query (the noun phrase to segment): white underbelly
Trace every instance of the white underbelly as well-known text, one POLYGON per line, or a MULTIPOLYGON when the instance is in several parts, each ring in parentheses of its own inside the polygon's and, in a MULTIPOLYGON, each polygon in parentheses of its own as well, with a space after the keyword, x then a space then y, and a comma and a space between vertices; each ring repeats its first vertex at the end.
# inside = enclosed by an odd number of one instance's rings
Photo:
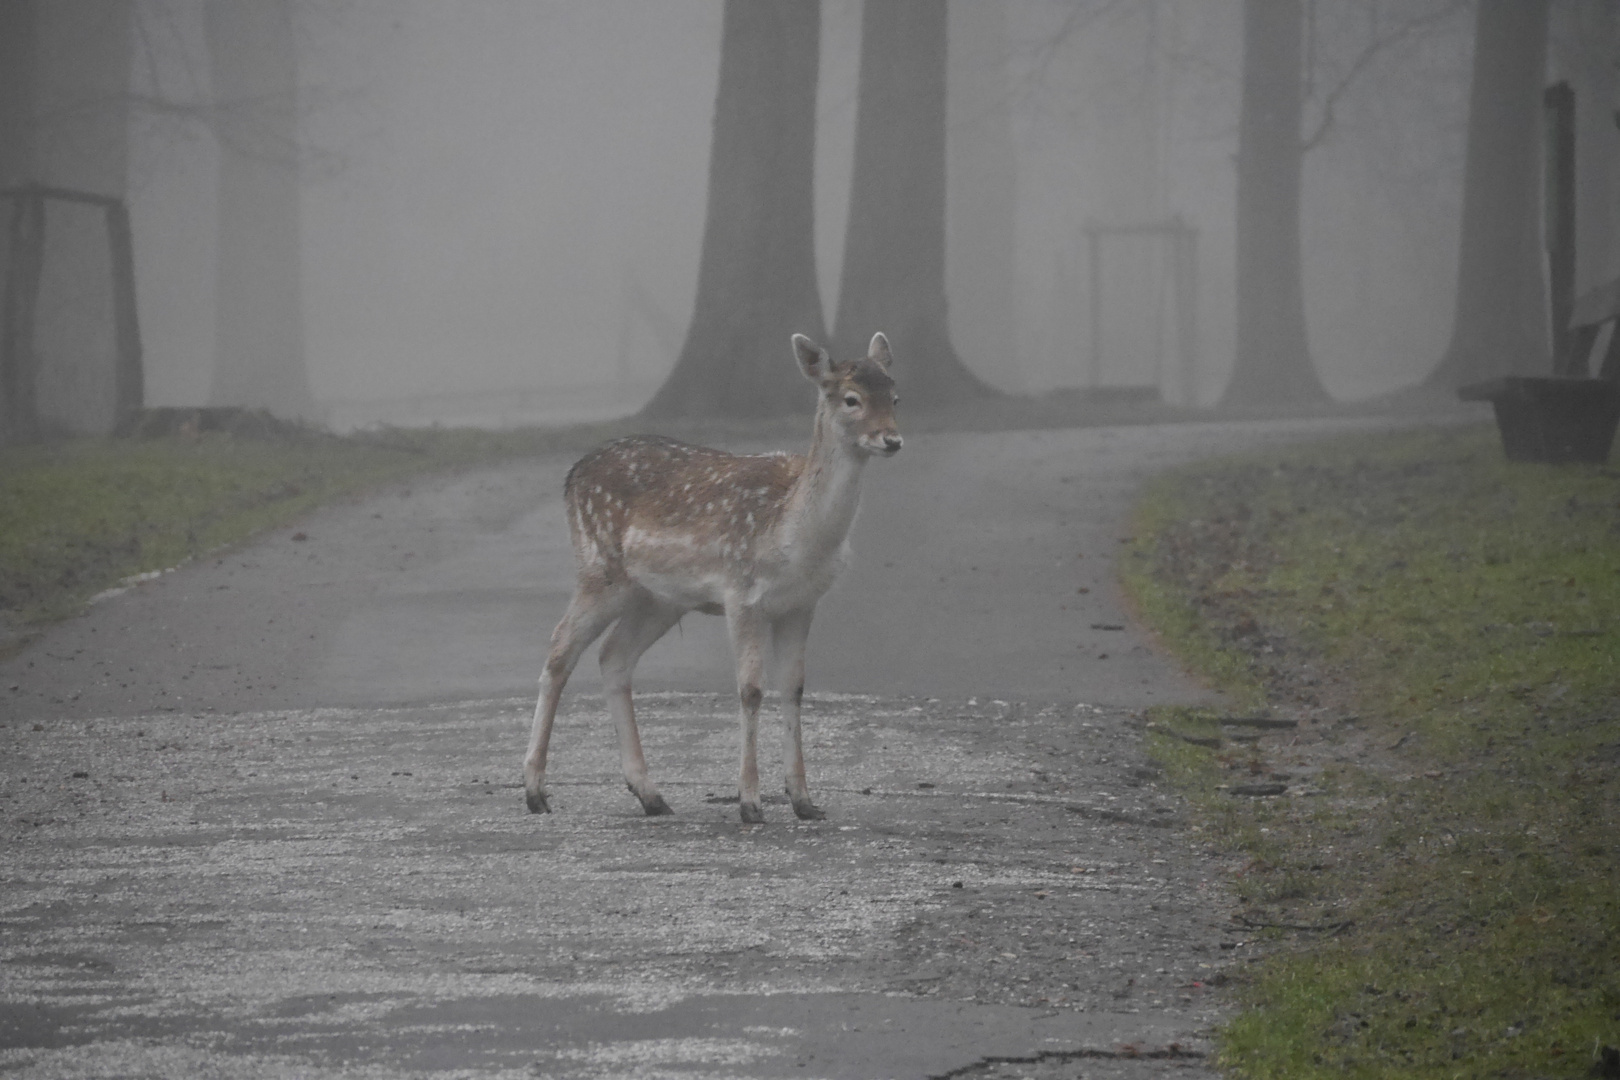
POLYGON ((727 590, 725 577, 719 573, 698 575, 668 573, 649 568, 627 567, 631 579, 663 603, 684 609, 691 609, 714 604, 723 604, 727 590))
POLYGON ((625 569, 631 579, 663 603, 688 610, 713 605, 724 606, 729 597, 739 596, 771 618, 810 607, 832 586, 847 561, 847 548, 842 547, 817 560, 784 560, 770 564, 743 565, 716 560, 704 560, 704 566, 676 566, 652 553, 626 552, 625 569))

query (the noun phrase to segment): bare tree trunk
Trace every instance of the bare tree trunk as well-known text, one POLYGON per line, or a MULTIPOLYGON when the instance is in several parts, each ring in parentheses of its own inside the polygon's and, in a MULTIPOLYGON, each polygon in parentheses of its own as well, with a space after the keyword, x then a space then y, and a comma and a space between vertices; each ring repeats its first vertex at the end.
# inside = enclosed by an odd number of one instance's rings
POLYGON ((36 19, 33 0, 0 0, 0 190, 33 180, 33 132, 36 19))
POLYGON ((944 405, 994 393, 963 365, 950 340, 945 285, 945 145, 947 6, 940 0, 867 0, 864 6, 852 189, 835 336, 842 355, 864 355, 867 340, 876 330, 886 332, 895 349, 907 400, 922 405, 944 405))
POLYGON ((1236 356, 1232 376, 1221 401, 1224 406, 1309 404, 1329 400, 1311 361, 1306 327, 1302 286, 1300 226, 1302 160, 1302 10, 1300 0, 1245 0, 1243 80, 1237 163, 1236 256, 1236 356))
POLYGON ((724 11, 720 74, 717 90, 706 221, 693 318, 674 370, 642 412, 647 417, 722 416, 769 416, 803 411, 807 401, 805 384, 792 360, 790 338, 795 331, 824 342, 825 324, 815 275, 813 182, 816 92, 820 27, 820 0, 727 0, 724 11))
POLYGON ((1448 390, 1470 382, 1511 374, 1547 374, 1550 369, 1546 281, 1540 244, 1540 117, 1547 48, 1548 0, 1480 0, 1477 17, 1465 167, 1457 298, 1450 346, 1427 380, 1427 385, 1448 390))
POLYGON ((213 404, 264 407, 281 416, 310 417, 316 413, 306 370, 301 299, 300 180, 297 128, 297 76, 290 0, 207 0, 206 27, 221 148, 218 210, 215 374, 210 396, 213 404))
POLYGON ((1006 0, 952 0, 950 6, 947 162, 947 227, 946 274, 951 336, 971 366, 1000 387, 1015 392, 1023 390, 1027 381, 1018 357, 1017 293, 1017 171, 1010 102, 1006 0))

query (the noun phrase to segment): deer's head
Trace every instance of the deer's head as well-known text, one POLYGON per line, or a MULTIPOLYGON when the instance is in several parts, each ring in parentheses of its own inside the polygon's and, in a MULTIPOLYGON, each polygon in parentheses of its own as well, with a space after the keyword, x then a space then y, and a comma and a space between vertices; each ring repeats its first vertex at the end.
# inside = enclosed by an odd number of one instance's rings
POLYGON ((880 332, 873 335, 866 358, 833 364, 827 352, 803 335, 794 334, 792 340, 798 362, 806 378, 817 384, 822 394, 817 417, 831 420, 845 443, 862 454, 892 456, 902 448, 902 439, 897 430, 894 413, 898 400, 893 379, 889 374, 892 358, 886 336, 880 332))

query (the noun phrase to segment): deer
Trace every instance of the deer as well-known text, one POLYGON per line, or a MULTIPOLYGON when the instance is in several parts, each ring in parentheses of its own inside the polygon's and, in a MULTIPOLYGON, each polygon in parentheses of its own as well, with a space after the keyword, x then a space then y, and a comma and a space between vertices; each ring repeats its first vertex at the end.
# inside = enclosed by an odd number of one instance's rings
POLYGON ((879 331, 862 358, 834 364, 827 351, 800 333, 790 338, 798 367, 820 392, 808 454, 735 454, 658 436, 636 435, 609 442, 573 464, 563 488, 576 570, 576 589, 549 642, 524 768, 526 806, 532 814, 551 812, 545 780, 549 744, 561 694, 581 655, 606 631, 600 655, 604 697, 617 734, 624 779, 648 817, 674 813, 648 775, 632 703, 632 672, 643 653, 690 612, 725 616, 735 661, 741 740, 739 807, 744 824, 763 823, 757 761, 758 716, 764 696, 765 654, 770 649, 781 699, 786 790, 797 819, 820 820, 826 815, 812 800, 807 784, 801 736, 806 644, 815 607, 849 559, 848 535, 858 508, 863 467, 872 456, 893 457, 903 445, 895 423, 896 397, 889 340, 879 331))

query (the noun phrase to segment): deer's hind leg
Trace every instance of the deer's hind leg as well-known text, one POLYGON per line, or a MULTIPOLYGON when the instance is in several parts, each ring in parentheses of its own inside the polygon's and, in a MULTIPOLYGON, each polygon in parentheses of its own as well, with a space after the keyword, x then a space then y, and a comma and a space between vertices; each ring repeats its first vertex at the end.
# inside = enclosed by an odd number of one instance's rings
POLYGON ((524 768, 526 803, 530 813, 548 813, 550 809, 544 782, 549 742, 561 693, 581 655, 621 612, 625 597, 623 589, 613 589, 598 580, 582 578, 565 613, 552 634, 550 649, 540 680, 539 694, 524 768))
POLYGON ((649 778, 633 710, 631 681, 634 669, 642 654, 672 627, 684 613, 681 609, 660 602, 646 592, 639 592, 631 600, 603 644, 600 656, 604 696, 617 733, 625 780, 630 791, 637 797, 648 817, 674 813, 649 778))
POLYGON ((785 786, 796 816, 804 820, 822 820, 826 814, 810 800, 803 756, 800 718, 804 686, 806 643, 813 613, 812 609, 787 615, 772 621, 772 650, 778 689, 782 698, 783 738, 783 757, 785 768, 785 786))

